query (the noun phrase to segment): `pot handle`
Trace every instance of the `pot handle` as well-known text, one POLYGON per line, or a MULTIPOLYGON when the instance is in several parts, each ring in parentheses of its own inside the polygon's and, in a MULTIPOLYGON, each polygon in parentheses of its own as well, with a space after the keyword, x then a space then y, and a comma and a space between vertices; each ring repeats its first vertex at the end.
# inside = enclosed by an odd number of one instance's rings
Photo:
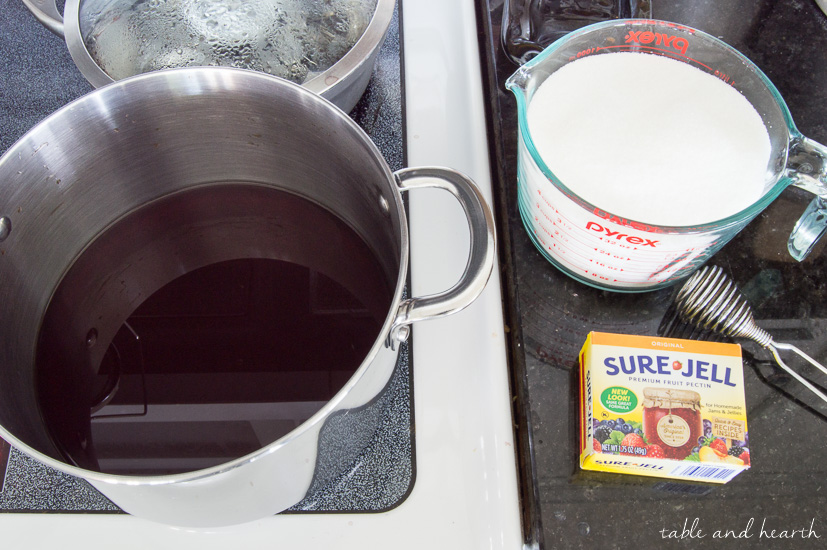
POLYGON ((22 0, 25 5, 29 9, 39 22, 52 32, 60 37, 64 37, 64 26, 62 14, 58 10, 55 0, 22 0))
POLYGON ((431 187, 447 190, 459 201, 466 215, 470 231, 470 252, 463 275, 453 287, 444 292, 424 297, 407 299, 400 304, 386 344, 392 348, 399 342, 405 341, 410 333, 409 325, 415 322, 437 318, 456 313, 472 303, 484 289, 494 266, 496 247, 493 216, 481 193, 470 178, 452 169, 437 167, 419 167, 402 169, 394 173, 400 191, 431 187))

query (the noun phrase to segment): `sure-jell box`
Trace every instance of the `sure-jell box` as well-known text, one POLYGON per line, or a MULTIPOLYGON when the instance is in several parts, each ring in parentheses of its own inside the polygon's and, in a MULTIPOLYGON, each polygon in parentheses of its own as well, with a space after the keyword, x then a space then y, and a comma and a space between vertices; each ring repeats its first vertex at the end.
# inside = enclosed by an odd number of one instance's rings
POLYGON ((580 353, 580 464, 582 469, 718 483, 726 483, 751 465, 747 423, 741 348, 736 344, 591 332, 580 353))

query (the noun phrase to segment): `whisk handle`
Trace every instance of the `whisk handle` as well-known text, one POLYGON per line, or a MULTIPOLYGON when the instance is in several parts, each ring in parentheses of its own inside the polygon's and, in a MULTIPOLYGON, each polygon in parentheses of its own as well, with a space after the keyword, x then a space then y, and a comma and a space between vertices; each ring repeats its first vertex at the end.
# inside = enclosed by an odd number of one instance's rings
POLYGON ((776 349, 793 351, 794 352, 817 368, 823 373, 827 376, 827 368, 798 348, 790 344, 784 343, 772 342, 776 349))
POLYGON ((827 402, 827 396, 812 384, 790 368, 784 362, 781 358, 778 352, 779 349, 789 349, 797 353, 821 369, 824 370, 823 366, 813 360, 802 351, 789 344, 774 344, 774 343, 767 346, 772 353, 776 361, 783 370, 792 376, 816 395, 825 402, 827 402))

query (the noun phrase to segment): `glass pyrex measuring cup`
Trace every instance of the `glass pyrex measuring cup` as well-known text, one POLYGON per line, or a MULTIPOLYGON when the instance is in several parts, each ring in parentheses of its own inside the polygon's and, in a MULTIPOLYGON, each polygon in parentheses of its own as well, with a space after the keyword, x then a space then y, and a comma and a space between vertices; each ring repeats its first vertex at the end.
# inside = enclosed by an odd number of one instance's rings
MULTIPOLYGON (((555 42, 521 68, 507 80, 506 86, 516 95, 519 115, 518 144, 518 193, 521 218, 534 244, 553 265, 574 278, 594 287, 625 292, 647 291, 666 286, 690 275, 742 229, 790 184, 817 195, 794 227, 788 242, 789 253, 799 261, 804 259, 827 228, 827 148, 805 137, 796 129, 788 109, 776 88, 760 69, 739 52, 717 39, 698 30, 668 22, 641 19, 611 21, 587 26, 555 42), (713 75, 736 89, 751 103, 762 119, 769 135, 771 150, 761 197, 739 212, 725 218, 688 226, 666 226, 623 217, 607 210, 605 205, 592 204, 569 189, 539 155, 529 129, 527 110, 538 87, 553 73, 562 67, 583 57, 609 54, 615 52, 632 52, 669 57, 713 75)), ((642 90, 646 94, 668 93, 666 84, 663 90, 642 90)), ((566 128, 551 128, 557 132, 567 132, 566 128)))

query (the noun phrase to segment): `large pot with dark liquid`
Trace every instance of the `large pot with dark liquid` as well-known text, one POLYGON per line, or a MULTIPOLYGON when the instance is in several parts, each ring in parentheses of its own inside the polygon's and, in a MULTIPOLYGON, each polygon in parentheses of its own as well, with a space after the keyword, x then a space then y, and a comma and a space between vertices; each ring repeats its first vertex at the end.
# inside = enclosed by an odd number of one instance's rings
MULTIPOLYGON (((329 102, 295 84, 262 73, 227 68, 186 68, 145 74, 105 86, 63 108, 33 128, 0 159, 0 297, 5 313, 0 319, 0 434, 21 450, 52 467, 84 478, 128 513, 167 523, 194 527, 240 523, 282 511, 303 499, 313 477, 320 428, 331 414, 363 405, 378 395, 389 378, 411 323, 454 313, 472 302, 483 289, 493 266, 495 248, 491 213, 472 182, 453 170, 417 167, 392 173, 376 147, 355 123, 329 102), (147 456, 167 450, 151 436, 152 422, 127 433, 129 423, 108 425, 109 436, 94 427, 113 414, 146 414, 147 403, 169 406, 283 401, 274 394, 285 394, 285 403, 318 404, 301 424, 283 434, 266 427, 273 439, 218 464, 161 461, 145 468, 147 456), (403 299, 409 259, 407 223, 400 191, 435 186, 455 194, 467 214, 471 235, 469 262, 460 283, 438 296, 403 299), (217 314, 209 304, 235 296, 251 306, 238 313, 235 300, 217 314)), ((162 436, 165 445, 184 444, 192 434, 185 428, 162 436)))

